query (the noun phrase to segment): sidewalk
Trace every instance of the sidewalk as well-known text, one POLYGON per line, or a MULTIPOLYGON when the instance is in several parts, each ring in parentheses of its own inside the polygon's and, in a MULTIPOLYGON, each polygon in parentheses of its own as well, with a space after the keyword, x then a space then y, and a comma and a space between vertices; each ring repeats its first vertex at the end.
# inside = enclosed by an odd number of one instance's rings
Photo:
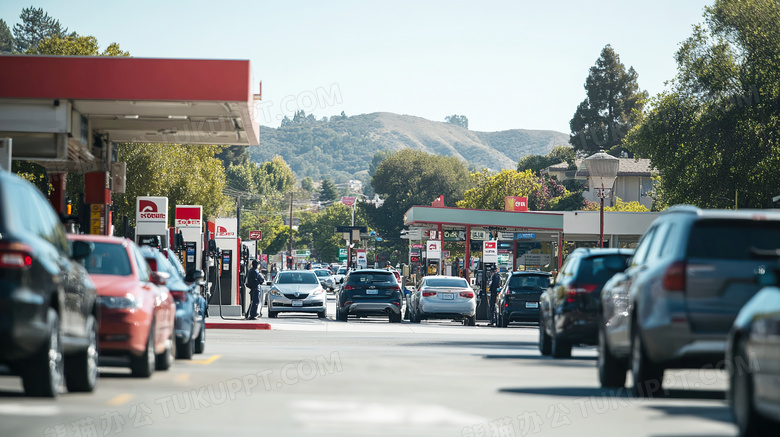
POLYGON ((272 328, 270 324, 256 320, 247 320, 243 318, 235 317, 226 317, 223 319, 218 316, 211 315, 206 318, 206 329, 231 329, 254 330, 271 330, 272 328))

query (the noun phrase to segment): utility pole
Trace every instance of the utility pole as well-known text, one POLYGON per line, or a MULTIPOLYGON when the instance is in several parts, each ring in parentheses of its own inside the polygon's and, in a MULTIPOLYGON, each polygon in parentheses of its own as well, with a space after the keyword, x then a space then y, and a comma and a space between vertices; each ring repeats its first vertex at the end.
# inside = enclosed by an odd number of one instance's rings
POLYGON ((293 260, 293 265, 295 262, 293 252, 293 198, 294 194, 291 190, 290 195, 290 205, 289 222, 290 220, 289 226, 290 232, 289 251, 289 255, 293 260))

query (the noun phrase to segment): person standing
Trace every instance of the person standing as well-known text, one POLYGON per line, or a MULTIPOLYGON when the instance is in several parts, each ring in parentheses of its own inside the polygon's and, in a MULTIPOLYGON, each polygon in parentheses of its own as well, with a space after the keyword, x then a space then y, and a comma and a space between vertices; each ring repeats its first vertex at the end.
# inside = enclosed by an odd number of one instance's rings
POLYGON ((258 319, 260 316, 259 311, 262 311, 262 286, 265 281, 265 279, 260 271, 258 270, 259 264, 257 260, 252 260, 252 268, 248 271, 247 286, 250 290, 250 309, 247 315, 247 319, 252 320, 258 319))
POLYGON ((497 314, 495 306, 497 296, 499 290, 501 286, 501 278, 499 273, 497 267, 492 267, 492 274, 489 285, 490 297, 489 301, 490 309, 490 327, 497 323, 497 314))

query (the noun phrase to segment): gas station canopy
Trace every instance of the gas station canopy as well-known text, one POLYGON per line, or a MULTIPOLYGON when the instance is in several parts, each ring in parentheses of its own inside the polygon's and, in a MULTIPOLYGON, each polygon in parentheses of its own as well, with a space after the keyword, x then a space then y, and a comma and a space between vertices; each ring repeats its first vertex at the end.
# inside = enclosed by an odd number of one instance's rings
POLYGON ((52 170, 71 171, 89 171, 103 168, 102 160, 111 158, 102 156, 94 137, 102 138, 100 142, 126 142, 235 145, 258 145, 258 127, 253 118, 253 95, 249 60, 231 60, 152 59, 148 58, 0 55, 0 137, 11 137, 13 141, 12 159, 34 160, 52 170))

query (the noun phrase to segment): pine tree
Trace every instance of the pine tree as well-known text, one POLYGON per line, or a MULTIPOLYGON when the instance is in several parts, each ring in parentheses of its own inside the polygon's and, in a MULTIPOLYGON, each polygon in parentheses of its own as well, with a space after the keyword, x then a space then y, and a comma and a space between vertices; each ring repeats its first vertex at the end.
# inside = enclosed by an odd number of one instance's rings
POLYGON ((13 29, 15 48, 17 52, 24 53, 31 49, 36 49, 39 41, 56 36, 63 39, 66 36, 68 29, 62 27, 59 21, 50 16, 41 8, 24 8, 20 16, 22 23, 15 24, 13 29))
POLYGON ((10 30, 6 22, 2 19, 0 19, 0 53, 9 53, 13 51, 14 47, 14 40, 10 30))
POLYGON ((339 198, 339 194, 337 188, 334 183, 328 179, 324 179, 321 186, 320 193, 320 201, 325 202, 334 201, 339 198))

